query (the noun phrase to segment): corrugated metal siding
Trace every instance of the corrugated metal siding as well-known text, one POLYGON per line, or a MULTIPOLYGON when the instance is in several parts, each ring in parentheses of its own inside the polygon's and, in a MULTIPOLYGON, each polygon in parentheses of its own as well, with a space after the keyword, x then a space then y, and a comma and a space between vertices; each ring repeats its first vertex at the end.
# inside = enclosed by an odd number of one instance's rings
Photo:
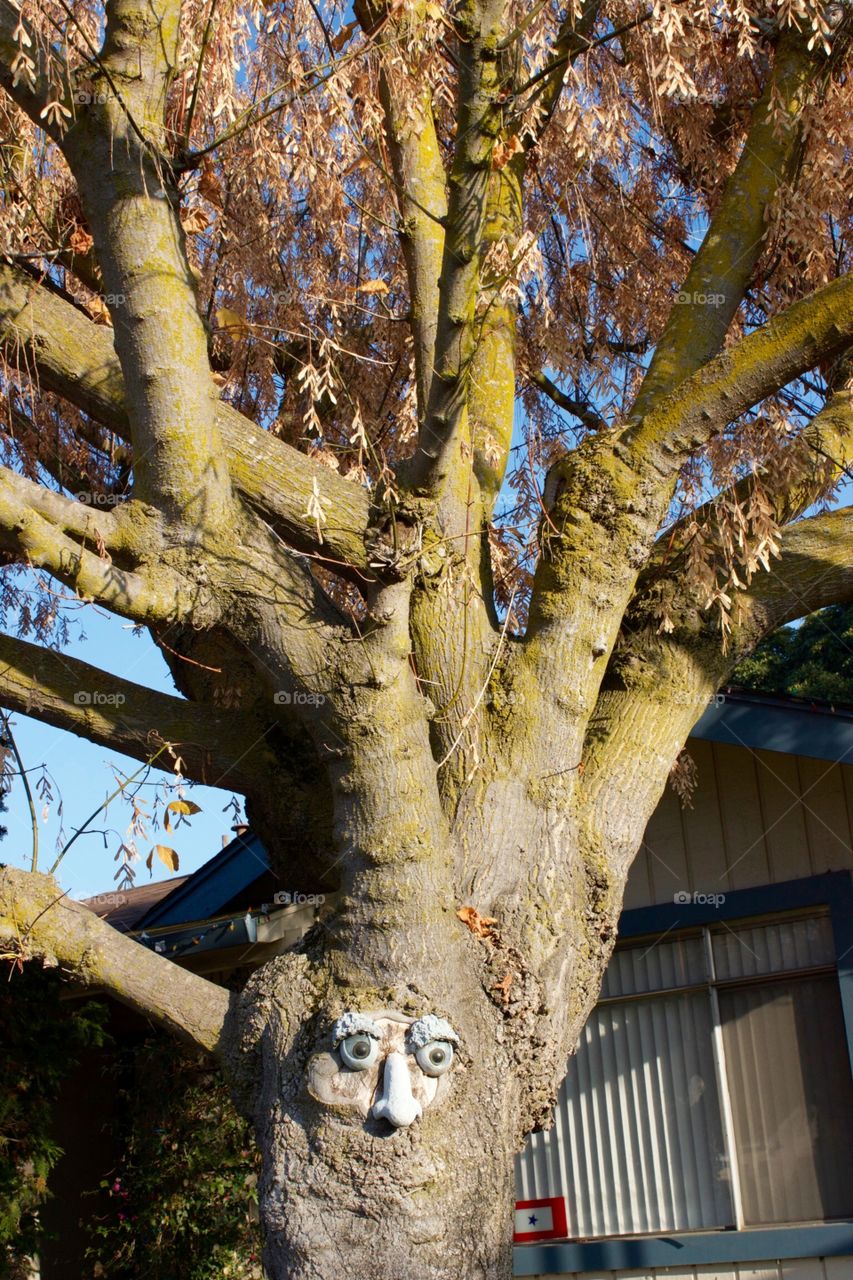
MULTIPOLYGON (((688 1268, 670 1268, 647 1271, 627 1270, 586 1273, 566 1273, 564 1280, 853 1280, 853 1257, 840 1258, 810 1258, 734 1266, 707 1265, 688 1268)), ((546 1280, 545 1276, 533 1280, 546 1280)))
POLYGON ((687 746, 698 767, 698 785, 691 809, 683 809, 669 787, 650 822, 641 851, 630 874, 624 904, 627 909, 671 901, 678 891, 717 893, 789 880, 834 870, 853 869, 853 766, 742 748, 692 739, 687 746))

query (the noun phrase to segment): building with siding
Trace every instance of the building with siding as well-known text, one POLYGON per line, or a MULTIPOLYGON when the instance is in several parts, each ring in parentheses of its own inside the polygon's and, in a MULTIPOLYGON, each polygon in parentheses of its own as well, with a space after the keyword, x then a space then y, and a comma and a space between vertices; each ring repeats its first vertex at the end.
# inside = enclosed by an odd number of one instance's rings
POLYGON ((516 1275, 609 1280, 853 1280, 853 714, 762 697, 729 695, 717 699, 698 725, 688 748, 699 770, 692 808, 667 791, 651 822, 628 884, 618 942, 599 999, 560 1093, 552 1129, 532 1135, 517 1163, 516 1275))
MULTIPOLYGON (((752 695, 726 694, 714 699, 687 745, 699 772, 690 808, 668 790, 654 815, 628 883, 618 942, 601 994, 559 1095, 552 1128, 532 1136, 517 1163, 515 1275, 606 1280, 853 1280, 853 712, 752 695)), ((94 908, 156 950, 209 976, 233 979, 299 939, 320 908, 310 902, 279 906, 260 842, 243 832, 198 872, 114 907, 94 908)), ((65 1280, 75 1269, 57 1263, 44 1269, 44 1280, 65 1280)), ((72 1119, 85 1124, 82 1100, 72 1119)))

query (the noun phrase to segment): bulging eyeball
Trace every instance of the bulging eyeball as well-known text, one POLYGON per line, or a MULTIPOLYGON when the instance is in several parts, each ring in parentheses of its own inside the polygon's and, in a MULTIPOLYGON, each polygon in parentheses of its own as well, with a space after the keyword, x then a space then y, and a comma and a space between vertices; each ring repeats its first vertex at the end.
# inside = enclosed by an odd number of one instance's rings
POLYGON ((336 1022, 333 1028, 333 1043, 339 1053, 344 1066, 354 1071, 364 1071, 375 1063, 379 1055, 381 1031, 370 1016, 357 1012, 351 1011, 342 1015, 336 1022))
POLYGON ((355 1071, 364 1071, 375 1063, 379 1055, 379 1042, 367 1032, 358 1032, 343 1039, 338 1046, 338 1051, 345 1066, 355 1071))
POLYGON ((415 1055, 418 1065, 425 1074, 432 1077, 436 1077, 445 1073, 452 1064, 454 1053, 452 1044, 448 1041, 435 1040, 417 1049, 415 1055))
POLYGON ((410 1051, 414 1052, 417 1064, 426 1076, 435 1077, 443 1075, 452 1064, 454 1055, 454 1045, 459 1045, 459 1037, 450 1024, 445 1019, 432 1014, 427 1014, 416 1020, 409 1029, 409 1037, 410 1051))

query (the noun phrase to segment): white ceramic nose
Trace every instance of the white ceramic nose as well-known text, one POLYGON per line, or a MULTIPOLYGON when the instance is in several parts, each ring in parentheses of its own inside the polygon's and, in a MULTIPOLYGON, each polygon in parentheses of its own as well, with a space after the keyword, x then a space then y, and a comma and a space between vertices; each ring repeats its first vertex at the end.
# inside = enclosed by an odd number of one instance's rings
POLYGON ((385 1060, 380 1094, 372 1109, 372 1113, 375 1117, 389 1121, 395 1127, 405 1127, 411 1124, 422 1115, 422 1107, 412 1094, 409 1068, 405 1056, 399 1052, 391 1052, 385 1060))

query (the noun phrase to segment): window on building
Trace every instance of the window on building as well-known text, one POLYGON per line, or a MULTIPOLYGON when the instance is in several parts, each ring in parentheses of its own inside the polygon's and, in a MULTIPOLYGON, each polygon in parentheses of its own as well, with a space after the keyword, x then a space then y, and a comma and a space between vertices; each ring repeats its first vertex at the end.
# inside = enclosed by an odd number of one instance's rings
POLYGON ((578 1238, 831 1220, 853 1214, 853 1081, 845 1038, 830 920, 825 913, 744 923, 733 922, 618 946, 607 971, 599 1003, 588 1023, 558 1100, 554 1129, 533 1136, 518 1163, 518 1187, 521 1198, 566 1195, 570 1236, 578 1238))

